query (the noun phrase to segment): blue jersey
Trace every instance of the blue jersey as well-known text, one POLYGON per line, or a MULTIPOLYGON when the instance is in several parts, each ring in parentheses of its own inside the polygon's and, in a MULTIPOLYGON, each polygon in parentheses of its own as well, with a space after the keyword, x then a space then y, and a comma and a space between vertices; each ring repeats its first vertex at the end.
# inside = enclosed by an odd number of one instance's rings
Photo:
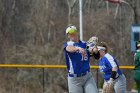
POLYGON ((100 72, 104 73, 103 74, 103 78, 106 80, 109 80, 112 72, 112 68, 114 67, 118 67, 118 70, 116 76, 117 77, 122 74, 122 72, 119 68, 119 66, 117 60, 112 56, 108 53, 106 53, 100 60, 99 66, 100 70, 100 72))
POLYGON ((90 56, 89 52, 86 47, 86 42, 80 41, 78 42, 80 43, 69 41, 64 44, 64 49, 66 61, 67 68, 69 73, 72 74, 79 74, 84 73, 90 70, 89 60, 89 56, 90 56), (71 46, 80 47, 84 49, 85 49, 86 53, 84 59, 82 55, 79 51, 77 51, 73 53, 66 51, 66 47, 68 46, 71 46))

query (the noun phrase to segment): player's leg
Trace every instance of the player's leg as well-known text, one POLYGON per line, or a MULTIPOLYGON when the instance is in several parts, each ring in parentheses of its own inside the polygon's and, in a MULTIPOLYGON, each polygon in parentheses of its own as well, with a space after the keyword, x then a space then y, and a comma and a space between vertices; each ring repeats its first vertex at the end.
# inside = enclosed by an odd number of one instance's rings
POLYGON ((115 80, 115 86, 114 84, 115 93, 126 93, 126 79, 124 75, 120 75, 118 79, 115 80))
POLYGON ((89 75, 85 78, 87 78, 87 82, 86 80, 84 88, 84 93, 98 93, 98 91, 95 80, 94 79, 91 74, 90 72, 89 75))
POLYGON ((138 93, 140 93, 140 71, 139 70, 135 70, 134 73, 134 79, 136 82, 138 89, 138 93))
POLYGON ((83 93, 83 90, 82 83, 78 81, 79 80, 73 77, 68 77, 68 85, 69 93, 83 93))
POLYGON ((138 93, 140 93, 140 80, 136 82, 138 90, 138 93))

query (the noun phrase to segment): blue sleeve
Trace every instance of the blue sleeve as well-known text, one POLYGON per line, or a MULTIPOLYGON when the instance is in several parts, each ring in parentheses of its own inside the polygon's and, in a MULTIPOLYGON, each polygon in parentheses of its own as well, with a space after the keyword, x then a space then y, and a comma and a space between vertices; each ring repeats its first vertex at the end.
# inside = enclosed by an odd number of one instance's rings
POLYGON ((66 43, 64 43, 64 50, 66 50, 66 47, 69 45, 66 43))

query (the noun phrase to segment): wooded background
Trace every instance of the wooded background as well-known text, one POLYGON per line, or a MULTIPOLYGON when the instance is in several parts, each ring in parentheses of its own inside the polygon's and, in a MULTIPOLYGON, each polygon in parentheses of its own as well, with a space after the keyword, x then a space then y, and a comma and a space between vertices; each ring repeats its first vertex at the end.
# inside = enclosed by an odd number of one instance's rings
MULTIPOLYGON (((65 30, 69 24, 74 24, 79 29, 79 0, 0 0, 0 64, 57 64, 57 65, 61 64, 65 64, 63 49, 63 45, 67 39, 65 34, 65 30)), ((91 36, 95 35, 99 38, 99 42, 103 41, 107 42, 110 47, 110 51, 118 60, 120 65, 133 65, 133 54, 130 49, 130 39, 131 25, 140 23, 140 0, 126 0, 129 4, 129 5, 122 3, 119 8, 118 14, 116 18, 114 18, 116 8, 117 4, 109 3, 109 14, 107 13, 106 4, 105 0, 83 0, 83 38, 86 42, 91 36)), ((43 76, 42 75, 42 69, 29 69, 23 68, 25 69, 17 68, 0 68, 0 93, 43 93, 42 90, 46 93, 68 93, 67 86, 67 69, 45 69, 44 74, 45 72, 45 79, 43 84, 42 80, 43 76), (43 85, 45 85, 45 89, 43 89, 43 85)), ((127 80, 127 90, 131 90, 134 86, 134 82, 132 77, 134 72, 131 70, 123 70, 126 76, 127 80)), ((92 58, 91 61, 91 65, 98 65, 99 61, 92 58)), ((93 75, 96 81, 96 70, 92 70, 93 75)), ((102 84, 101 80, 97 83, 102 84)))

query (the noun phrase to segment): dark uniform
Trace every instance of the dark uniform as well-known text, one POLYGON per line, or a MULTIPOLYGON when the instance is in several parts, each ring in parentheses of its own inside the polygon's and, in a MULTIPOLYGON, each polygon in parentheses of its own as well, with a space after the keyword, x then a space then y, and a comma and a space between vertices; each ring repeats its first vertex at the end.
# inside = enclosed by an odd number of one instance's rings
POLYGON ((140 43, 140 42, 137 42, 136 44, 137 50, 134 57, 135 66, 134 71, 134 79, 136 82, 138 89, 138 93, 140 93, 140 45, 139 47, 140 43), (139 44, 139 45, 138 46, 138 44, 139 44))

